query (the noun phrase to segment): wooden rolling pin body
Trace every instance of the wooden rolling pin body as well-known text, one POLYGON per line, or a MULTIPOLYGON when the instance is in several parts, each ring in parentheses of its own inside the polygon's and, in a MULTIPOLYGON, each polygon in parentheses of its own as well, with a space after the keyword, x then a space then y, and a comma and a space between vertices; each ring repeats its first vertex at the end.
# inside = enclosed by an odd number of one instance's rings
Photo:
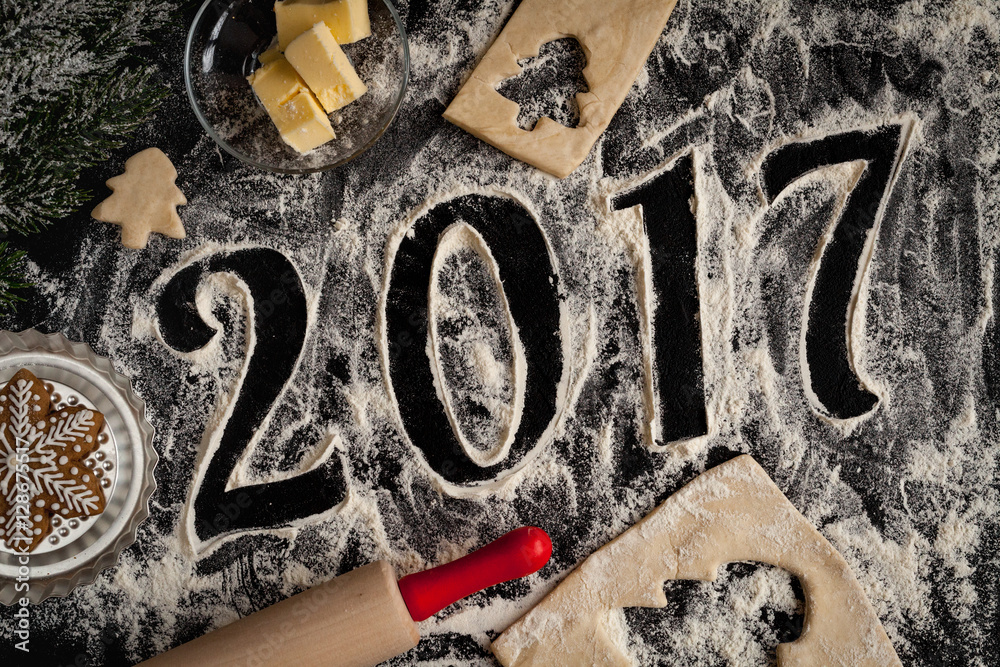
POLYGON ((346 573, 324 584, 314 587, 169 651, 144 663, 148 667, 190 667, 204 665, 223 667, 261 667, 273 665, 294 665, 304 667, 370 667, 415 647, 421 637, 400 593, 392 567, 386 561, 378 561, 346 573))
POLYGON ((397 582, 392 567, 382 560, 354 570, 248 616, 142 663, 142 667, 267 667, 287 665, 298 667, 370 667, 416 647, 420 637, 416 624, 463 597, 496 584, 531 574, 546 564, 552 552, 552 543, 544 530, 528 526, 511 531, 479 550, 430 570, 410 574, 397 582))

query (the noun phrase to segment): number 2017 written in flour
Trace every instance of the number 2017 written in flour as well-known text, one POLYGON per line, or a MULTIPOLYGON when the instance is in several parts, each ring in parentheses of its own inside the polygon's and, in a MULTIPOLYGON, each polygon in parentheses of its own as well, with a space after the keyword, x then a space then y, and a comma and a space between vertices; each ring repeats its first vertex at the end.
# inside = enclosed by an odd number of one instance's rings
MULTIPOLYGON (((525 206, 509 196, 466 195, 437 204, 416 218, 407 230, 388 244, 388 269, 379 317, 383 375, 407 436, 431 470, 451 485, 481 485, 529 462, 532 454, 549 441, 566 397, 565 316, 556 261, 544 233, 525 206), (495 444, 484 451, 472 446, 464 435, 442 372, 442 341, 456 331, 436 324, 429 305, 440 291, 439 277, 453 248, 471 249, 488 265, 509 339, 511 407, 495 444)), ((283 480, 234 489, 226 486, 256 432, 265 422, 297 367, 306 337, 307 303, 301 280, 290 260, 274 249, 252 248, 215 253, 174 273, 158 298, 157 313, 164 342, 179 352, 203 349, 217 332, 199 316, 194 297, 200 283, 212 273, 232 273, 244 282, 253 298, 253 346, 227 415, 210 439, 191 493, 191 529, 203 544, 230 533, 287 525, 328 511, 345 499, 342 463, 334 457, 305 472, 283 480), (240 507, 232 516, 220 517, 219 507, 240 507)), ((815 412, 833 421, 862 418, 874 411, 879 399, 859 380, 851 354, 856 297, 873 254, 878 227, 903 158, 911 126, 894 124, 870 130, 850 132, 780 145, 763 157, 759 177, 766 204, 774 204, 800 177, 834 165, 855 164, 857 173, 817 251, 808 276, 801 342, 803 380, 815 412)), ((692 206, 698 176, 690 152, 635 185, 610 197, 612 212, 641 207, 644 252, 637 255, 637 292, 653 291, 636 301, 648 335, 645 359, 652 441, 668 443, 707 435, 697 277, 697 221, 692 206)))

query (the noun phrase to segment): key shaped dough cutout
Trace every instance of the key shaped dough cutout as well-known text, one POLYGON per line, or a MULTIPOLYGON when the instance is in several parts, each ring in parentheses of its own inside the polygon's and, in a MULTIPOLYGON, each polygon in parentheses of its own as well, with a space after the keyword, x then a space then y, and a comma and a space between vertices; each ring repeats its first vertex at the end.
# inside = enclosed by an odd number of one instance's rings
POLYGON ((887 667, 901 664, 875 612, 845 560, 783 494, 753 458, 745 454, 703 473, 661 504, 633 527, 594 553, 529 612, 509 628, 491 646, 496 657, 507 667, 562 665, 632 665, 626 653, 609 638, 606 624, 612 609, 627 607, 664 607, 667 603, 662 584, 669 579, 715 580, 719 566, 734 561, 757 561, 786 569, 800 580, 806 597, 804 624, 799 639, 777 646, 777 662, 782 667, 887 667))
POLYGON ((524 0, 444 113, 446 119, 512 156, 560 178, 566 177, 581 164, 624 100, 632 84, 655 45, 675 5, 677 0, 524 0), (577 128, 568 128, 547 117, 541 118, 532 131, 522 130, 516 122, 520 106, 495 90, 503 80, 521 73, 518 61, 538 56, 542 44, 565 37, 577 38, 588 61, 583 73, 590 90, 576 95, 581 116, 577 128))

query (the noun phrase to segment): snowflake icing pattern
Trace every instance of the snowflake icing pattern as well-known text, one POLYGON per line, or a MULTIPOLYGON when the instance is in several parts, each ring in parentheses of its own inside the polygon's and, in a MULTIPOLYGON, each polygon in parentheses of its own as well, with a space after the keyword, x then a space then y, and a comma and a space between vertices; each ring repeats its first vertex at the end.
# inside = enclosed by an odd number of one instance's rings
POLYGON ((42 382, 26 369, 20 369, 0 391, 0 534, 10 548, 20 551, 32 551, 52 530, 52 516, 59 516, 66 519, 96 515, 104 510, 105 500, 96 475, 82 460, 97 448, 97 436, 105 421, 101 413, 82 406, 66 407, 51 412, 51 399, 42 382))

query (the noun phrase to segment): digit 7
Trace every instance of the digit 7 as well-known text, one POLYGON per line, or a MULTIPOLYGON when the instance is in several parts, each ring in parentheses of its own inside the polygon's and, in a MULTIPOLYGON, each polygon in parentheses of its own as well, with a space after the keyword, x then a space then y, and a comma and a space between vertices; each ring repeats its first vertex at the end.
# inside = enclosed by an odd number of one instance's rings
POLYGON ((765 157, 761 169, 761 188, 768 204, 772 204, 800 178, 822 167, 862 160, 863 169, 830 231, 821 238, 808 281, 802 325, 805 362, 802 366, 803 379, 810 401, 819 413, 834 420, 845 420, 860 417, 873 411, 880 399, 857 376, 854 343, 851 332, 864 324, 857 307, 874 252, 880 224, 909 142, 914 123, 907 121, 870 130, 846 132, 809 141, 792 142, 773 150, 765 157))

